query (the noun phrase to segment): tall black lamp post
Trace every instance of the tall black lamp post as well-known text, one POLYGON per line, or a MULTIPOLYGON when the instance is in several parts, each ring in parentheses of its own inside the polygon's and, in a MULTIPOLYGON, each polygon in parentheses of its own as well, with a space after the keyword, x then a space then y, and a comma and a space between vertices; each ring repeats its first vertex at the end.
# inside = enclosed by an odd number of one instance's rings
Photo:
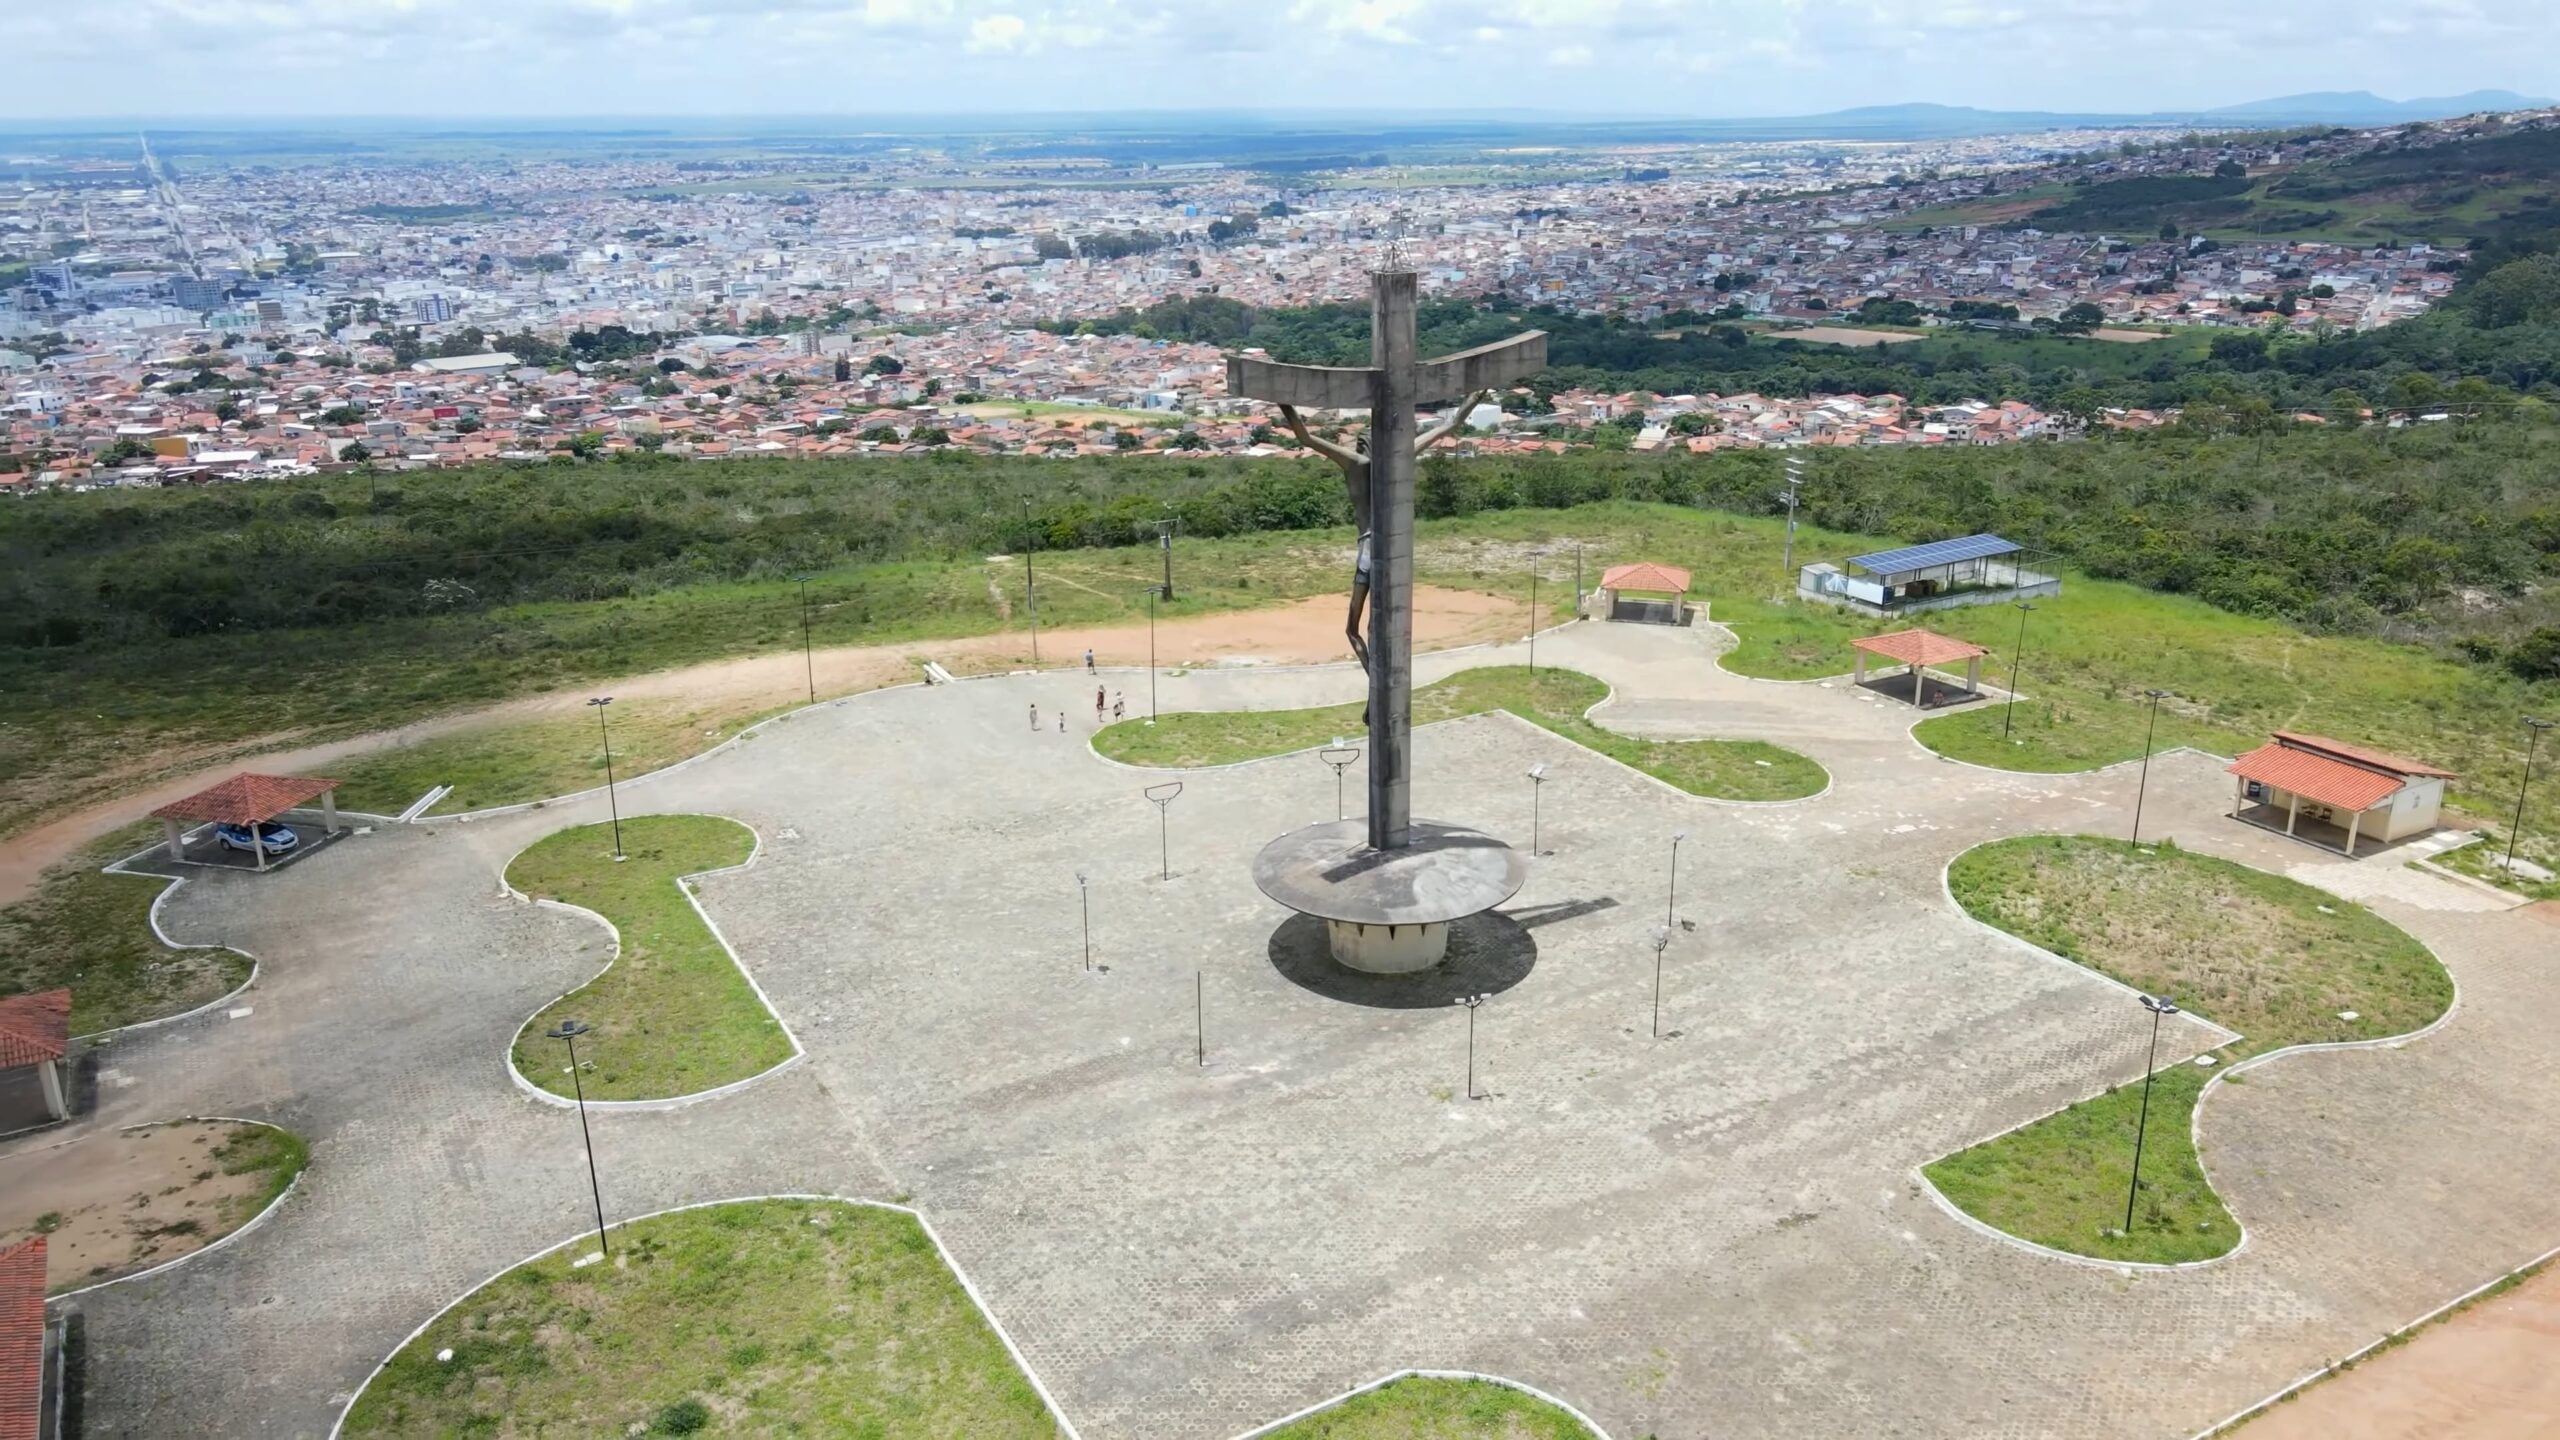
POLYGON ((1169 805, 1183 792, 1183 782, 1171 781, 1145 787, 1142 793, 1160 809, 1160 879, 1169 879, 1169 805))
POLYGON ((1075 873, 1079 889, 1082 917, 1083 955, 1085 972, 1090 973, 1093 969, 1090 939, 1090 904, 1088 876, 1080 870, 1075 873))
POLYGON ((811 577, 805 575, 795 577, 799 588, 800 614, 804 643, 804 669, 807 681, 808 697, 811 703, 815 703, 814 667, 808 587, 811 577))
POLYGON ((583 1100, 583 1088, 575 1051, 575 1037, 591 1032, 593 1027, 572 1019, 565 1018, 545 1033, 546 1037, 561 1040, 566 1043, 587 1163, 597 1223, 600 1254, 610 1255, 590 1132, 583 1100))
POLYGON ((2519 787, 2519 795, 2503 867, 2511 877, 2515 874, 2515 849, 2523 824, 2526 796, 2529 788, 2541 733, 2554 725, 2553 721, 2527 716, 2523 720, 2529 731, 2528 753, 2519 787))
POLYGON ((1535 648, 1540 619, 1537 604, 1539 581, 1539 563, 1546 552, 1541 549, 1534 549, 1529 552, 1530 568, 1529 610, 1527 639, 1528 645, 1528 665, 1534 689, 1536 667, 1535 660, 1535 648))
POLYGON ((1672 841, 1668 894, 1667 893, 1665 926, 1668 927, 1675 923, 1678 853, 1680 845, 1685 839, 1685 832, 1675 832, 1672 841))
POLYGON ((2144 754, 2138 783, 2136 808, 2133 814, 2131 843, 2138 848, 2140 823, 2147 790, 2148 767, 2152 756, 2158 705, 2170 692, 2155 688, 2144 692, 2150 701, 2149 719, 2147 723, 2144 754))
POLYGON ((1031 657, 1035 669, 1039 663, 1038 646, 1038 623, 1036 603, 1036 585, 1032 552, 1036 549, 1038 538, 1037 527, 1033 517, 1033 502, 1027 496, 1022 502, 1026 516, 1026 525, 1029 531, 1024 551, 1026 596, 1026 610, 1030 627, 1031 657))
POLYGON ((1152 726, 1156 723, 1158 712, 1157 695, 1156 606, 1159 596, 1169 599, 1171 592, 1169 584, 1161 587, 1150 587, 1146 592, 1148 601, 1149 649, 1149 717, 1145 724, 1152 726))
POLYGON ((2137 1135, 2124 1224, 2124 1234, 2129 1237, 2134 1214, 2135 1199, 2139 1184, 2139 1170, 2147 1129, 2147 1112, 2156 1064, 2157 1041, 2160 1021, 2165 1015, 2178 1013, 2178 1007, 2166 996, 2141 995, 2141 1003, 2154 1017, 2142 1099, 2138 1118, 2137 1135))
POLYGON ((1652 1037, 1657 1040, 1661 1038, 1660 1015, 1662 991, 1663 961, 1672 933, 1669 926, 1655 928, 1651 942, 1656 956, 1652 1027, 1652 1037))
POLYGON ((618 862, 626 859, 619 825, 618 800, 612 762, 609 735, 605 718, 605 708, 611 704, 613 696, 592 697, 587 703, 597 712, 608 781, 609 811, 612 817, 614 844, 614 859, 618 862))
POLYGON ((1779 497, 1785 502, 1787 515, 1784 548, 1782 554, 1782 582, 1793 578, 1792 551, 1796 529, 1800 487, 1803 482, 1804 461, 1798 457, 1790 457, 1785 462, 1785 488, 1779 497))
POLYGON ((1533 824, 1531 853, 1533 857, 1545 854, 1540 847, 1540 805, 1543 783, 1547 775, 1547 766, 1543 761, 1530 767, 1526 774, 1533 784, 1533 824))
POLYGON ((2019 632, 2016 646, 2013 651, 2012 672, 2007 702, 2004 708, 2003 731, 2004 739, 2009 737, 2018 693, 2019 679, 2022 669, 2028 617, 2036 607, 2030 601, 2020 600, 2013 603, 2020 613, 2019 632))

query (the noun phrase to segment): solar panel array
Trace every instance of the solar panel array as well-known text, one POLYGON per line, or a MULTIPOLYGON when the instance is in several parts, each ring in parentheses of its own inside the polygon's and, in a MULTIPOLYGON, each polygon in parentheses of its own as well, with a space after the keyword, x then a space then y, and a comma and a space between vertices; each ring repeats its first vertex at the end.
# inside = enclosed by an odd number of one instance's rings
POLYGON ((1979 534, 1852 557, 1850 563, 1874 574, 1888 575, 2014 553, 2022 547, 1993 534, 1979 534))

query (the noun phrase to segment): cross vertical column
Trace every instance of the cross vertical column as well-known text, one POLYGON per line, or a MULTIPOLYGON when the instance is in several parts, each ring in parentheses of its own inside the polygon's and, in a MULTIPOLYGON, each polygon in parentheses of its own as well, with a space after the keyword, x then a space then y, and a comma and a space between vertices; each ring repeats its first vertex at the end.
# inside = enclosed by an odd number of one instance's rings
POLYGON ((1411 649, 1414 521, 1417 273, 1388 269, 1373 274, 1372 408, 1369 450, 1373 542, 1369 624, 1371 737, 1368 828, 1370 845, 1377 850, 1399 849, 1407 843, 1410 818, 1411 649))

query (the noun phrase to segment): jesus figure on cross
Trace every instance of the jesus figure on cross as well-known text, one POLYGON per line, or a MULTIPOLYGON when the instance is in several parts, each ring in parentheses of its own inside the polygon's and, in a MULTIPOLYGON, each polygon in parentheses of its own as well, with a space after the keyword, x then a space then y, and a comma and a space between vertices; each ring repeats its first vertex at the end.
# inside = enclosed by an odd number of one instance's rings
POLYGON ((1394 260, 1373 275, 1372 362, 1368 367, 1323 367, 1280 364, 1255 354, 1228 357, 1228 393, 1274 403, 1299 440, 1343 469, 1360 535, 1347 630, 1368 677, 1369 844, 1377 851, 1400 850, 1407 845, 1415 460, 1419 452, 1452 432, 1490 392, 1545 368, 1546 334, 1540 330, 1430 361, 1417 358, 1418 275, 1394 260), (1299 415, 1306 409, 1367 409, 1371 418, 1364 446, 1347 447, 1318 439, 1299 415), (1448 418, 1427 433, 1416 434, 1417 407, 1460 401, 1448 418))

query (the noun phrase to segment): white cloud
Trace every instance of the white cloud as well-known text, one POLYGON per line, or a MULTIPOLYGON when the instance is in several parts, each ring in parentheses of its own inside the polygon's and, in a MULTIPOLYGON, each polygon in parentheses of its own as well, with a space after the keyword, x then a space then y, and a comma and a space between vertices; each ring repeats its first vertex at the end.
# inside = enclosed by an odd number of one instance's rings
POLYGON ((2204 107, 2295 90, 2368 88, 2399 97, 2492 86, 2560 93, 2560 5, 2550 0, 1580 0, 118 0, 114 5, 0 0, 0 53, 15 62, 0 108, 21 116, 155 112, 494 114, 1345 106, 1362 108, 1514 106, 1552 110, 1774 115, 1907 100, 2082 111, 2204 107), (1714 88, 1666 83, 1721 65, 1714 88))

